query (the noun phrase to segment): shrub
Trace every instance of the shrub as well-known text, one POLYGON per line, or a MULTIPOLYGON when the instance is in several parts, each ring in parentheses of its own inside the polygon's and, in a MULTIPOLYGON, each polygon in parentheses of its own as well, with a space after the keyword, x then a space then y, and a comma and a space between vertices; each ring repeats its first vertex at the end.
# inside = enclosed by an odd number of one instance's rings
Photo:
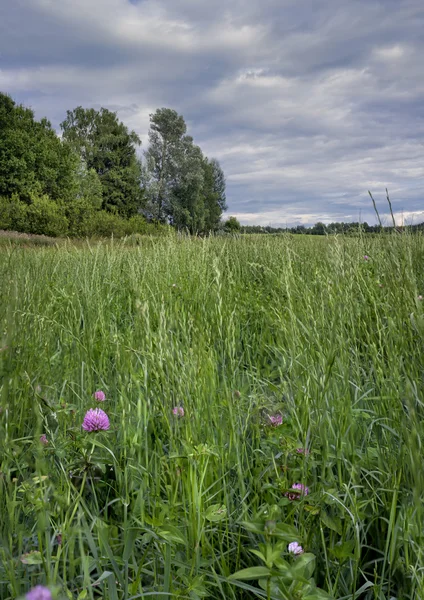
POLYGON ((130 218, 126 223, 126 230, 127 235, 138 234, 145 235, 164 236, 168 235, 172 235, 175 231, 171 226, 155 222, 150 222, 145 219, 142 215, 138 215, 130 218))
POLYGON ((225 227, 224 225, 225 231, 226 231, 230 233, 239 233, 241 228, 241 226, 239 222, 236 217, 232 216, 230 216, 228 220, 225 223, 225 227))
POLYGON ((30 194, 31 199, 30 204, 21 201, 17 195, 14 195, 10 198, 0 198, 0 229, 17 231, 18 232, 50 236, 55 237, 66 234, 68 226, 68 222, 65 215, 62 207, 48 198, 48 196, 38 196, 34 194, 30 194))
POLYGON ((90 202, 84 198, 79 198, 68 204, 66 207, 66 214, 68 221, 68 225, 69 229, 68 234, 72 237, 82 238, 87 237, 93 234, 95 226, 97 213, 90 202))
POLYGON ((20 201, 17 195, 14 195, 10 198, 0 197, 0 229, 5 230, 10 230, 23 231, 25 220, 25 209, 28 206, 20 201))
POLYGON ((112 213, 104 211, 96 211, 93 216, 91 234, 98 237, 111 237, 112 235, 115 237, 124 237, 127 233, 126 226, 127 222, 121 217, 112 213))
POLYGON ((68 229, 68 221, 62 206, 50 200, 48 196, 32 196, 30 204, 26 206, 25 215, 24 229, 16 229, 19 231, 24 231, 28 233, 57 237, 66 234, 68 229))

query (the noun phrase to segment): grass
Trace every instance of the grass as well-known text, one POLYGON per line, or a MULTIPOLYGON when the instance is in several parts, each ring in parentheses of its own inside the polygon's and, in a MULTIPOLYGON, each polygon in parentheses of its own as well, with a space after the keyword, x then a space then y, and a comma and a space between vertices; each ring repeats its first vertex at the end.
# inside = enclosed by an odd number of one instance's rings
POLYGON ((352 238, 250 236, 237 239, 151 239, 136 248, 121 243, 29 249, 11 245, 0 250, 0 599, 7 600, 23 596, 36 584, 48 585, 56 597, 73 599, 200 598, 237 600, 242 598, 379 600, 424 598, 423 559, 423 469, 424 307, 418 296, 424 292, 424 240, 420 235, 382 236, 352 238), (110 417, 111 430, 88 434, 80 428, 86 411, 97 405, 92 393, 100 388, 107 396, 101 407, 110 417), (308 485, 309 495, 288 498, 293 483, 308 485), (296 557, 286 551, 289 542, 298 541, 306 552, 296 557), (284 424, 273 427, 268 416, 282 414, 284 424), (184 406, 184 417, 174 417, 172 408, 184 406), (39 443, 44 433, 49 444, 39 443))

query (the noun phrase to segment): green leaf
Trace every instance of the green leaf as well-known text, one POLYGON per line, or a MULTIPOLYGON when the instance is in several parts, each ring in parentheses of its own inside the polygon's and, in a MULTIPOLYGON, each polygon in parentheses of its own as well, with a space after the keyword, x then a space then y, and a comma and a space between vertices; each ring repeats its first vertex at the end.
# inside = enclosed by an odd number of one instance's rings
POLYGON ((355 546, 355 540, 349 540, 342 544, 338 544, 331 548, 330 551, 334 557, 338 559, 342 559, 350 557, 353 557, 353 553, 355 546))
POLYGON ((296 558, 295 562, 292 567, 292 573, 294 578, 298 580, 308 581, 312 576, 314 572, 315 568, 315 555, 311 553, 305 553, 296 558))
POLYGON ((313 591, 304 596, 303 595, 303 600, 332 600, 332 595, 331 597, 328 593, 321 589, 317 588, 316 587, 313 591))
POLYGON ((263 566, 255 566, 257 567, 252 567, 240 570, 233 574, 229 576, 228 580, 246 580, 257 579, 270 576, 270 570, 263 566))
POLYGON ((22 555, 20 559, 23 564, 30 565, 38 565, 43 563, 41 552, 37 551, 33 551, 26 554, 22 555))
POLYGON ((157 531, 158 535, 167 541, 176 543, 185 544, 187 543, 185 538, 181 532, 178 528, 172 525, 165 525, 167 526, 160 527, 157 531))
POLYGON ((227 509, 225 505, 215 504, 208 507, 205 514, 206 519, 211 522, 218 522, 224 520, 227 516, 227 509))
POLYGON ((243 521, 245 522, 241 522, 241 524, 246 530, 251 532, 253 533, 262 534, 264 531, 264 523, 261 521, 247 521, 249 522, 243 521))
POLYGON ((309 505, 305 504, 304 507, 303 507, 305 511, 309 512, 313 515, 316 515, 320 513, 320 508, 312 505, 309 505))
POLYGON ((113 573, 110 571, 106 571, 102 573, 102 575, 91 585, 95 586, 111 576, 113 576, 113 573))
POLYGON ((278 523, 275 529, 272 534, 274 536, 284 540, 288 542, 297 541, 299 537, 299 534, 296 528, 293 526, 281 523, 278 523))
POLYGON ((322 511, 320 516, 323 524, 330 529, 336 532, 340 535, 342 535, 342 527, 341 520, 337 517, 331 517, 326 511, 322 511))

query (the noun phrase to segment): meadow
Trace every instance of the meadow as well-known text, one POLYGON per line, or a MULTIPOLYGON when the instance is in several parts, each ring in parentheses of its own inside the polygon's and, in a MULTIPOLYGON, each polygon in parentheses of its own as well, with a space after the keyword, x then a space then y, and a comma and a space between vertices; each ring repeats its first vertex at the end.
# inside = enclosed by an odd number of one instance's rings
POLYGON ((424 239, 418 234, 345 237, 245 236, 235 239, 145 238, 137 248, 121 242, 30 248, 2 245, 0 257, 0 599, 30 598, 133 600, 140 598, 320 600, 412 600, 424 598, 423 502, 424 494, 423 450, 424 330, 424 239))

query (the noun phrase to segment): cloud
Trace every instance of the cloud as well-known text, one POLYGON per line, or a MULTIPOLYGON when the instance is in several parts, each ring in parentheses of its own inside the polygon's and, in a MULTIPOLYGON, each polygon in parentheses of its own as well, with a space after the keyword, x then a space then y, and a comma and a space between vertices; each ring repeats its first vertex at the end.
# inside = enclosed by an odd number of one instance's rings
POLYGON ((185 116, 190 132, 207 155, 218 157, 227 176, 229 214, 235 214, 243 223, 308 223, 364 217, 372 223, 375 219, 367 192, 368 188, 384 199, 385 186, 391 192, 395 211, 411 217, 420 211, 424 188, 424 84, 422 68, 424 14, 420 0, 328 0, 318 3, 313 0, 260 0, 210 3, 202 0, 57 0, 16 0, 0 4, 0 88, 35 109, 37 116, 47 116, 57 128, 68 110, 78 105, 111 108, 147 143, 148 115, 160 106, 171 106, 185 116))

